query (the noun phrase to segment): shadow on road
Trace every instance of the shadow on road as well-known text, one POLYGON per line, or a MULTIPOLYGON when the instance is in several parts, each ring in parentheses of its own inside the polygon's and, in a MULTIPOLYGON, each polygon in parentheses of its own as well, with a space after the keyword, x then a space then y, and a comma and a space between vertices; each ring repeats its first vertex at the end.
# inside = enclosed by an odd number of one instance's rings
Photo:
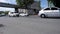
POLYGON ((60 17, 46 17, 48 18, 44 18, 47 19, 60 19, 60 17))
POLYGON ((0 27, 4 27, 4 25, 2 24, 0 24, 0 27))

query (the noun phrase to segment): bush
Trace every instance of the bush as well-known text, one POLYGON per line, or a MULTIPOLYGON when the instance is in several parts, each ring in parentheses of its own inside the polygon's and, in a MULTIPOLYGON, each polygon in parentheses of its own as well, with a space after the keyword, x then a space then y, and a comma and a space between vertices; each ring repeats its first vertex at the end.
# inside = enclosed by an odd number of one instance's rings
POLYGON ((8 15, 9 11, 5 11, 5 13, 4 11, 5 15, 8 15))

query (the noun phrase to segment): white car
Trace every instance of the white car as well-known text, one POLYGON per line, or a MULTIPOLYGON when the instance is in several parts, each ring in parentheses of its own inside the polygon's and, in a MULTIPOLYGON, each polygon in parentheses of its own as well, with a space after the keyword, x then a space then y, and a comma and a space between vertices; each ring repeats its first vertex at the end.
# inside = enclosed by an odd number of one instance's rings
POLYGON ((41 18, 48 17, 60 17, 60 8, 54 7, 50 7, 52 8, 45 8, 40 11, 39 10, 38 16, 43 17, 41 18))
POLYGON ((19 15, 19 13, 11 12, 10 12, 7 14, 11 17, 12 16, 13 17, 19 15))
POLYGON ((20 13, 19 16, 29 16, 28 13, 20 13))

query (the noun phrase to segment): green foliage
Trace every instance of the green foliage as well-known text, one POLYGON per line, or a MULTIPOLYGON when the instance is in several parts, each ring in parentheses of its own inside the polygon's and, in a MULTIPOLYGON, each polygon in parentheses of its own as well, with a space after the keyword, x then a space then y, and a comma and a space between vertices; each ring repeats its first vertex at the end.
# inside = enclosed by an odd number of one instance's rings
POLYGON ((55 1, 53 0, 46 0, 49 2, 53 3, 55 1))
POLYGON ((19 5, 21 7, 26 7, 34 2, 34 0, 16 0, 18 6, 19 5))
POLYGON ((53 0, 48 0, 48 2, 52 1, 53 0))
POLYGON ((8 15, 9 11, 7 11, 3 12, 7 15, 8 15))
POLYGON ((49 2, 53 3, 55 7, 59 7, 60 9, 60 0, 47 0, 49 5, 49 2))
POLYGON ((0 11, 0 14, 3 14, 8 15, 9 11, 0 11))
POLYGON ((48 2, 48 8, 50 6, 51 8, 51 4, 54 4, 54 0, 47 0, 48 2))
POLYGON ((53 0, 53 3, 55 6, 60 8, 60 0, 53 0))
POLYGON ((5 13, 2 11, 0 11, 0 14, 5 13))

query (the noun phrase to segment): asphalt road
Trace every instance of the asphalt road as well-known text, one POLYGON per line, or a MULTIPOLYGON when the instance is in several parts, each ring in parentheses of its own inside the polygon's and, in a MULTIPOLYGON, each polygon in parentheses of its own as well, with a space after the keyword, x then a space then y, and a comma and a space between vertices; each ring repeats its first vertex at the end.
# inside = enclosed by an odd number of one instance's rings
POLYGON ((27 17, 0 17, 0 24, 3 24, 4 26, 5 27, 0 27, 0 34, 60 34, 60 18, 41 18, 37 16, 31 16, 27 17))

